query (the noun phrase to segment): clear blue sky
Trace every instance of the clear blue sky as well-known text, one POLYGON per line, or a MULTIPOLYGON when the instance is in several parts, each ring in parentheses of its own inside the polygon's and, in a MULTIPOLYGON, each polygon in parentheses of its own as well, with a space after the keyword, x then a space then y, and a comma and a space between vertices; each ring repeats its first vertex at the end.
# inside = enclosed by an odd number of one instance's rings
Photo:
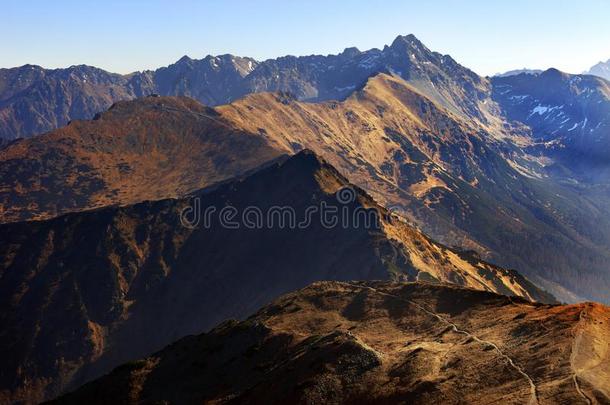
POLYGON ((560 0, 452 1, 335 1, 331 0, 302 2, 261 0, 253 1, 142 1, 128 0, 84 1, 0 0, 0 67, 11 67, 30 63, 50 67, 61 67, 77 64, 87 64, 122 73, 168 65, 184 55, 199 59, 207 54, 229 53, 263 59, 289 54, 296 55, 336 53, 351 45, 363 50, 388 44, 398 35, 413 33, 431 49, 450 54, 459 62, 481 74, 489 74, 521 67, 540 68, 556 67, 565 71, 579 73, 599 61, 610 59, 610 1, 602 0, 564 1, 560 0))

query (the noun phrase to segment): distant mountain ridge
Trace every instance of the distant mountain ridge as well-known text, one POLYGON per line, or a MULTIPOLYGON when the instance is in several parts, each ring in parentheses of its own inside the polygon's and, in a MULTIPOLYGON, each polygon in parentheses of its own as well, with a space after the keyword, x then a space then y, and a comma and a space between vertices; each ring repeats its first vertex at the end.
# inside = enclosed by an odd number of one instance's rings
POLYGON ((537 69, 532 69, 524 68, 522 69, 517 69, 508 71, 494 75, 494 77, 504 77, 513 76, 521 74, 537 75, 543 72, 543 70, 537 69))
POLYGON ((489 84, 473 72, 459 65, 449 56, 430 51, 414 35, 398 36, 390 46, 361 52, 355 48, 349 48, 339 55, 286 56, 259 62, 251 58, 244 58, 231 55, 208 56, 198 61, 185 56, 174 64, 152 71, 137 72, 127 75, 112 74, 96 68, 84 65, 50 70, 31 65, 8 69, 0 69, 0 138, 27 137, 63 126, 71 120, 91 118, 95 113, 105 110, 114 102, 152 94, 189 96, 207 105, 218 105, 227 103, 254 92, 277 91, 289 92, 299 99, 314 101, 344 98, 356 88, 364 84, 370 75, 385 72, 397 74, 417 86, 424 86, 427 94, 446 107, 458 113, 480 115, 478 103, 489 90, 489 84))
POLYGON ((559 162, 577 164, 582 160, 593 159, 606 162, 610 156, 610 82, 598 77, 589 75, 571 75, 555 69, 549 69, 537 75, 520 75, 505 77, 493 77, 492 81, 494 90, 493 97, 502 108, 507 118, 524 123, 531 129, 534 141, 543 145, 541 151, 548 156, 559 158, 559 162))
POLYGON ((601 77, 605 79, 610 80, 610 58, 608 61, 604 62, 600 62, 592 67, 587 73, 591 75, 595 75, 601 77))

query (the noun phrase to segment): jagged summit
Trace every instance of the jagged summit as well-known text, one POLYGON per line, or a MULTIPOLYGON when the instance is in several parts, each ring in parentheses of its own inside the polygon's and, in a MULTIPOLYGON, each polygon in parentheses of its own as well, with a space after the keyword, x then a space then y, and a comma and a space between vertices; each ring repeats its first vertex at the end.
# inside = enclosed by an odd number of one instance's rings
POLYGON ((193 59, 185 55, 173 64, 153 71, 135 72, 128 75, 117 75, 87 68, 87 77, 70 78, 59 70, 37 70, 37 74, 28 73, 17 80, 12 69, 0 70, 0 100, 9 99, 13 95, 20 94, 8 104, 0 107, 0 137, 11 139, 16 137, 33 135, 59 127, 72 120, 89 118, 108 107, 114 102, 150 94, 191 96, 206 105, 218 105, 230 102, 250 93, 270 91, 283 91, 293 93, 298 99, 314 101, 345 98, 370 75, 381 72, 395 72, 419 86, 421 90, 459 112, 475 110, 471 100, 481 98, 470 91, 454 100, 448 94, 459 86, 464 87, 464 81, 473 83, 465 86, 479 91, 481 84, 474 74, 447 57, 431 52, 413 34, 398 37, 382 50, 374 49, 361 52, 356 48, 347 48, 338 55, 286 56, 259 62, 251 58, 229 55, 207 56, 202 59, 193 59), (438 89, 424 87, 427 80, 433 80, 438 89), (61 92, 52 92, 49 88, 60 88, 61 92), (28 107, 35 105, 37 113, 28 107))
POLYGON ((405 49, 405 47, 412 49, 417 49, 429 52, 429 50, 416 36, 412 34, 406 35, 400 35, 396 37, 390 46, 390 48, 395 49, 405 49))
POLYGON ((594 66, 587 72, 586 73, 600 77, 601 77, 607 80, 610 80, 610 58, 608 61, 604 62, 600 62, 594 66))
POLYGON ((347 47, 349 48, 345 48, 343 52, 339 55, 341 55, 345 57, 353 57, 362 53, 361 52, 357 47, 347 47))
POLYGON ((493 76, 498 77, 505 77, 518 75, 520 74, 537 75, 543 72, 543 70, 537 69, 521 68, 523 69, 516 69, 507 71, 503 73, 499 73, 493 76))
POLYGON ((193 61, 194 60, 187 55, 183 55, 179 60, 174 63, 176 63, 180 64, 181 63, 188 63, 193 61))

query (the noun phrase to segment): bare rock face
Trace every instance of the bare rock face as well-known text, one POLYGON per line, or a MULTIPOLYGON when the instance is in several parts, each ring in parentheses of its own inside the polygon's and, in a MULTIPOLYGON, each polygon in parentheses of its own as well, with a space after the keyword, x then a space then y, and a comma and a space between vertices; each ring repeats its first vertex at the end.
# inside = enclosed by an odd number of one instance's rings
POLYGON ((440 403, 515 404, 608 403, 610 399, 610 358, 606 342, 610 339, 610 309, 598 304, 559 306, 544 305, 454 286, 418 283, 354 282, 321 282, 279 298, 243 322, 225 322, 206 334, 187 337, 148 357, 122 365, 109 374, 53 402, 59 404, 102 403, 321 403, 440 403))
MULTIPOLYGON (((319 280, 386 279, 452 283, 536 301, 555 302, 553 298, 516 272, 497 267, 473 255, 441 245, 376 204, 364 191, 350 185, 335 169, 307 150, 279 161, 248 176, 204 190, 191 199, 173 199, 64 215, 50 220, 0 225, 0 357, 4 360, 0 382, 1 399, 33 402, 52 397, 112 370, 121 363, 150 353, 186 335, 200 333, 228 318, 244 318, 275 297, 319 280), (207 207, 215 207, 215 214, 228 205, 236 211, 237 228, 221 222, 221 216, 212 216, 209 222, 183 221, 183 209, 199 207, 201 216, 207 207), (286 206, 295 213, 295 225, 268 222, 270 211, 286 206), (252 206, 264 213, 262 226, 247 227, 242 215, 252 206), (321 207, 337 212, 339 222, 329 221, 321 207), (306 215, 311 206, 320 210, 306 215), (296 226, 309 217, 307 226, 296 226), (375 220, 364 221, 373 213, 375 220)), ((352 350, 363 359, 349 361, 371 365, 377 361, 347 342, 346 357, 352 350)))

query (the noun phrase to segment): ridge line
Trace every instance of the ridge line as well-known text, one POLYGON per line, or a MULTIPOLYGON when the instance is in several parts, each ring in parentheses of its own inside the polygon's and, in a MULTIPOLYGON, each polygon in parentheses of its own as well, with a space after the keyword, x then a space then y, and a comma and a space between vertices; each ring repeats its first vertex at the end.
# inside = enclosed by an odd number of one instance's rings
POLYGON ((392 294, 380 291, 375 288, 366 286, 361 286, 356 284, 346 283, 347 285, 358 288, 371 290, 381 295, 389 296, 402 301, 406 302, 415 306, 424 312, 434 317, 450 326, 456 333, 463 334, 471 338, 480 343, 492 346, 500 355, 508 361, 509 365, 513 368, 527 380, 530 386, 531 397, 528 404, 539 404, 537 392, 537 388, 532 378, 518 365, 514 362, 512 358, 505 354, 495 343, 484 340, 466 330, 460 328, 454 323, 446 319, 437 313, 414 301, 392 294))

